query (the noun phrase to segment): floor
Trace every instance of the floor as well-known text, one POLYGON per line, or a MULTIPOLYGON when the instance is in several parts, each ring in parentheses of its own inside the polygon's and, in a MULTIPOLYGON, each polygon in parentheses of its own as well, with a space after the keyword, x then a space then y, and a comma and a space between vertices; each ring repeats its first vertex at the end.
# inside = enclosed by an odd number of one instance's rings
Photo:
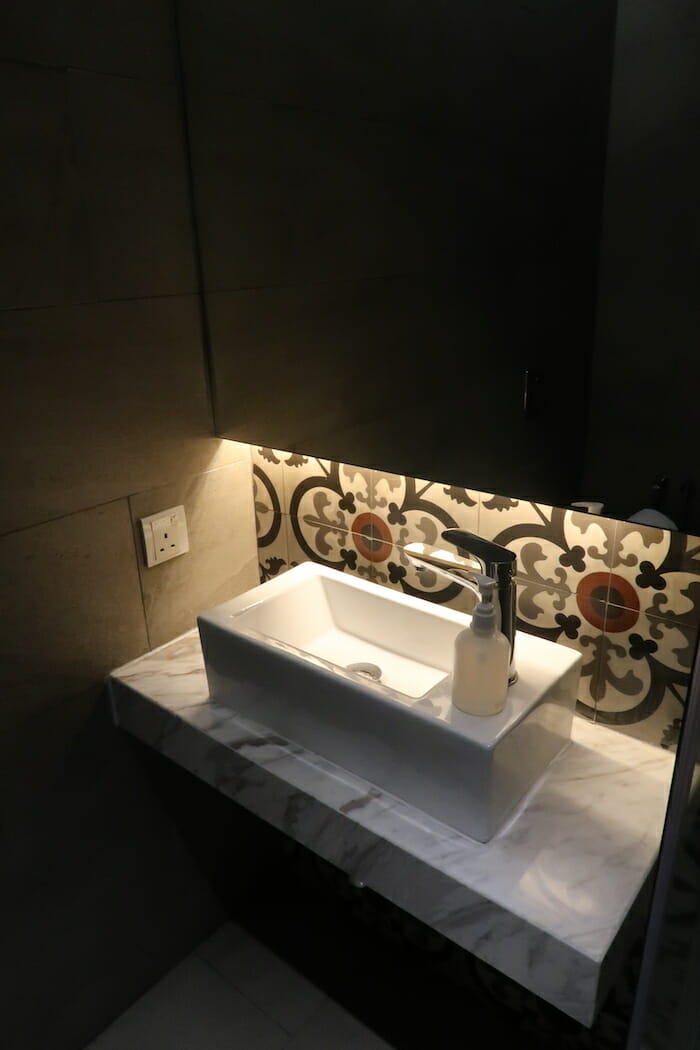
POLYGON ((237 924, 228 922, 162 979, 105 1030, 85 1050, 246 1050, 392 1050, 391 1046, 268 947, 237 924))

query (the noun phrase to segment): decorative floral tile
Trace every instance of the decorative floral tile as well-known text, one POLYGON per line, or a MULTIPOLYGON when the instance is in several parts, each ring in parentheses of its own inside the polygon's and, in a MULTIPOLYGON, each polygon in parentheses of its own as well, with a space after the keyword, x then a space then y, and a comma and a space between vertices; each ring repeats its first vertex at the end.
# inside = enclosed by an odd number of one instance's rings
POLYGON ((289 568, 307 561, 312 561, 340 571, 360 574, 361 568, 365 563, 363 548, 364 542, 362 537, 352 533, 332 523, 316 523, 285 516, 289 568))
POLYGON ((288 468, 285 479, 289 501, 290 518, 302 523, 332 526, 351 532, 366 532, 369 494, 369 472, 349 465, 328 461, 317 461, 301 464, 292 481, 290 471, 295 468, 288 468))
POLYGON ((371 471, 370 509, 377 532, 394 544, 402 546, 412 542, 422 542, 434 545, 441 544, 441 534, 445 529, 457 527, 473 532, 477 532, 478 520, 478 493, 457 486, 423 480, 385 472, 371 471))
POLYGON ((256 447, 252 451, 255 474, 264 480, 265 489, 276 494, 280 509, 283 514, 308 514, 318 516, 316 508, 318 504, 336 514, 339 510, 343 516, 343 527, 349 528, 354 516, 367 509, 371 473, 369 469, 265 447, 256 447))
POLYGON ((518 559, 518 576, 541 585, 576 594, 581 588, 597 599, 606 600, 615 527, 615 521, 586 513, 489 494, 481 493, 478 531, 480 535, 513 551, 518 559))
POLYGON ((517 595, 518 631, 535 635, 576 650, 582 654, 582 665, 577 707, 578 713, 594 719, 596 706, 595 691, 599 671, 605 607, 601 601, 596 615, 588 616, 580 607, 575 595, 542 586, 533 581, 519 581, 517 595))
POLYGON ((618 521, 616 529, 611 566, 614 575, 610 598, 615 604, 638 609, 652 616, 673 619, 691 628, 700 622, 700 538, 623 521, 618 521), (629 599, 630 592, 634 592, 634 599, 629 599))
POLYGON ((597 721, 654 744, 669 747, 675 744, 682 717, 698 632, 686 623, 653 617, 643 612, 610 605, 606 611, 600 670, 596 687, 597 721))
POLYGON ((255 507, 262 580, 268 579, 291 566, 309 559, 468 613, 475 603, 471 592, 428 571, 419 572, 402 549, 409 542, 439 543, 443 529, 458 526, 508 547, 518 555, 518 629, 579 650, 583 658, 578 713, 665 748, 674 745, 680 725, 700 619, 700 538, 566 510, 266 448, 253 449, 255 507))
POLYGON ((255 454, 273 450, 253 450, 253 490, 258 548, 260 578, 263 583, 288 568, 287 541, 284 519, 281 510, 278 485, 274 481, 282 482, 280 465, 255 454))
POLYGON ((256 524, 258 538, 274 543, 274 525, 279 529, 280 516, 284 511, 284 490, 282 457, 287 454, 267 447, 251 447, 256 524))
POLYGON ((282 526, 275 540, 264 546, 258 545, 258 554, 261 584, 282 573, 290 567, 288 558, 286 517, 282 521, 282 526))

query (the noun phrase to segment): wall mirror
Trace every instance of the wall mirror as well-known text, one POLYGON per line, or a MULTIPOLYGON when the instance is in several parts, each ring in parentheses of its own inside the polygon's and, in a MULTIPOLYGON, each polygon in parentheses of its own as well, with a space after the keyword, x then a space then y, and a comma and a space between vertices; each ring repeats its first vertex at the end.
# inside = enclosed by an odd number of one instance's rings
POLYGON ((625 518, 655 498, 683 529, 697 528, 684 408, 696 354, 687 323, 693 296, 683 218, 696 176, 669 163, 690 112, 677 98, 669 131, 667 98, 678 59, 670 26, 662 62, 652 50, 659 33, 653 4, 640 12, 602 0, 577 3, 438 0, 428 5, 392 0, 353 3, 270 0, 180 0, 177 7, 196 218, 218 430, 223 436, 561 505, 583 498, 603 502, 605 513, 625 518))

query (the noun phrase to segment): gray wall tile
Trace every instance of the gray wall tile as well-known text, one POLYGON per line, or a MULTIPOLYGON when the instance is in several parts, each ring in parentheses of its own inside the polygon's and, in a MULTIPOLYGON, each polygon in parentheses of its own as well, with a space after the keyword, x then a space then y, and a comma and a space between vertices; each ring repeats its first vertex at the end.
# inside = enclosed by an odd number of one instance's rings
POLYGON ((112 668, 148 649, 127 500, 120 500, 0 537, 0 578, 3 593, 0 602, 0 664, 3 688, 0 706, 3 718, 28 713, 96 683, 112 668))
POLYGON ((252 493, 251 464, 246 461, 184 479, 174 484, 132 496, 130 502, 150 645, 154 647, 195 626, 197 614, 254 586, 259 582, 252 493), (178 504, 184 505, 187 516, 190 549, 188 553, 161 565, 146 567, 142 556, 140 518, 178 504))
MULTIPOLYGON (((146 650, 148 640, 128 495, 229 463, 250 501, 248 449, 215 439, 204 374, 198 304, 193 296, 172 296, 195 289, 190 224, 177 97, 171 78, 174 60, 166 0, 95 5, 84 0, 21 4, 11 0, 0 9, 0 128, 6 161, 0 173, 0 226, 4 237, 0 275, 0 357, 4 375, 0 435, 0 801, 2 900, 13 902, 3 921, 3 954, 12 963, 2 981, 3 1046, 8 1050, 74 1050, 88 1041, 221 921, 221 906, 210 885, 210 798, 139 750, 113 725, 101 682, 108 670, 146 650), (87 299, 115 300, 122 295, 137 300, 85 305, 87 299), (195 858, 187 847, 197 828, 195 858), (119 75, 78 73, 75 67, 119 75)), ((182 568, 178 586, 168 593, 208 596, 182 568)), ((201 505, 219 524, 224 518, 223 492, 201 505)), ((208 541, 212 533, 203 519, 194 531, 208 541)), ((218 554, 227 559, 232 546, 217 541, 218 554)), ((212 554, 204 578, 214 585, 212 554)), ((248 544, 255 549, 251 507, 248 544)))
POLYGON ((71 123, 69 142, 74 158, 86 227, 85 282, 89 299, 117 298, 193 292, 196 286, 184 153, 177 93, 173 87, 77 72, 68 72, 68 116, 71 123))
POLYGON ((177 93, 173 87, 74 71, 65 72, 0 63, 0 90, 6 102, 0 111, 0 136, 14 163, 3 166, 0 184, 0 224, 4 233, 2 263, 0 267, 0 308, 6 308, 192 292, 196 288, 177 93))
POLYGON ((172 80, 174 73, 174 58, 169 0, 120 0, 106 4, 96 4, 89 0, 6 0, 0 9, 0 57, 58 66, 67 66, 149 80, 172 80))
POLYGON ((0 89, 4 101, 0 111, 0 137, 5 155, 12 158, 12 164, 3 164, 0 173, 0 226, 3 231, 3 251, 0 257, 0 309, 28 304, 86 298, 81 289, 83 223, 66 130, 66 76, 59 72, 0 63, 0 89))
POLYGON ((241 459, 242 447, 211 437, 213 428, 204 379, 197 303, 194 298, 169 298, 38 310, 0 312, 0 345, 7 398, 0 416, 0 443, 7 451, 0 468, 5 499, 0 510, 0 533, 162 484, 175 478, 241 459))

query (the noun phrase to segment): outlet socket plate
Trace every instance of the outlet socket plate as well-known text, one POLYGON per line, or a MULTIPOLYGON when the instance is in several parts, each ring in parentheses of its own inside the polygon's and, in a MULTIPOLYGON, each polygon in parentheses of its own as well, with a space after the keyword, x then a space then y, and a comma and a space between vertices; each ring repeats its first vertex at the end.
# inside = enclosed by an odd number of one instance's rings
POLYGON ((146 565, 152 567, 189 552, 189 543, 185 511, 184 506, 178 505, 140 519, 144 546, 146 565))

